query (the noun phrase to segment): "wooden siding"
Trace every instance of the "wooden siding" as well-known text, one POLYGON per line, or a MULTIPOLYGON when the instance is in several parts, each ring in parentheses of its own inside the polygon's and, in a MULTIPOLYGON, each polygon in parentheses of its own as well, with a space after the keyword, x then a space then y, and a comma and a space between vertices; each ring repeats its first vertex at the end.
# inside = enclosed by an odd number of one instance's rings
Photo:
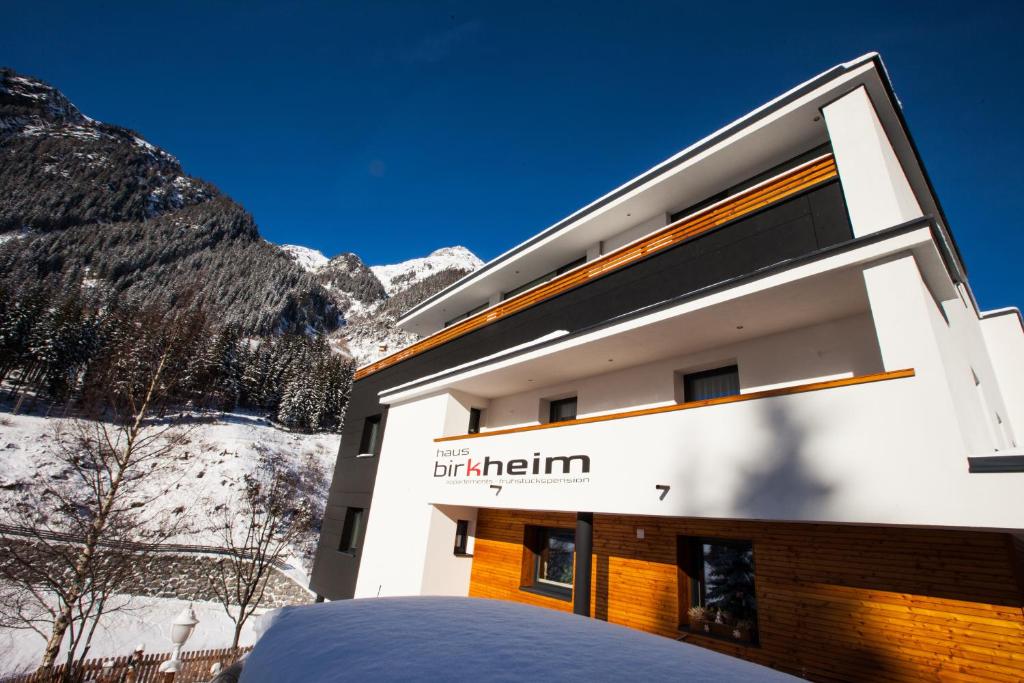
POLYGON ((676 222, 633 244, 623 247, 437 332, 395 353, 359 369, 354 375, 357 380, 448 342, 500 319, 521 311, 661 251, 833 179, 838 173, 833 156, 829 154, 786 172, 770 180, 676 222))
POLYGON ((435 442, 471 439, 521 432, 563 427, 671 412, 744 401, 802 393, 915 376, 915 370, 911 368, 866 375, 804 384, 688 402, 679 404, 605 414, 565 421, 486 431, 476 433, 434 438, 435 442))
MULTIPOLYGON (((819 681, 1024 681, 1024 614, 1014 566, 1020 541, 1002 533, 899 528, 595 515, 591 612, 597 618, 697 644, 819 681), (753 540, 755 555, 759 645, 747 646, 679 631, 676 541, 679 534, 753 540), (645 539, 637 540, 635 528, 644 528, 645 539)), ((480 509, 478 519, 470 591, 471 596, 510 600, 571 612, 571 603, 521 591, 524 525, 574 526, 573 514, 480 509)))

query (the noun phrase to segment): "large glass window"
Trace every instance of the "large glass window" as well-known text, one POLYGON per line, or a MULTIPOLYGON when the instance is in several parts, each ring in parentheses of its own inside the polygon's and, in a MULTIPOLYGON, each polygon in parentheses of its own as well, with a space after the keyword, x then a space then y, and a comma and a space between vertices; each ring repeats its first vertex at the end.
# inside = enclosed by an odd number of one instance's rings
POLYGON ((563 399, 550 401, 549 420, 551 423, 558 422, 575 420, 577 416, 577 397, 571 397, 563 399))
POLYGON ((537 558, 535 579, 539 582, 565 588, 571 590, 573 582, 574 540, 574 531, 562 529, 543 529, 543 537, 541 551, 537 558))
POLYGON ((698 401, 740 394, 738 368, 735 364, 730 366, 683 375, 684 402, 698 401))
POLYGON ((363 508, 347 507, 345 515, 341 538, 339 545, 339 551, 354 554, 357 550, 364 512, 363 508))
POLYGON ((571 600, 573 584, 575 539, 574 530, 548 527, 526 527, 526 551, 528 555, 528 573, 524 578, 524 589, 567 600, 571 600))
POLYGON ((681 621, 693 631, 744 642, 757 642, 757 605, 754 581, 755 573, 753 545, 748 541, 695 538, 680 538, 680 544, 685 546, 682 554, 683 568, 688 580, 689 602, 686 615, 681 621))

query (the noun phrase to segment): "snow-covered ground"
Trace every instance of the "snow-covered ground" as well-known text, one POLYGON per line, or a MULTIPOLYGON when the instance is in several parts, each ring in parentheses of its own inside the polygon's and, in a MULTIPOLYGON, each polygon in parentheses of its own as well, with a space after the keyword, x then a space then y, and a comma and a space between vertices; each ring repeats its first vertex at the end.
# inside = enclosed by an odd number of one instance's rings
MULTIPOLYGON (((320 497, 324 502, 340 440, 337 434, 296 434, 277 429, 265 418, 245 413, 231 413, 194 427, 185 450, 189 458, 176 461, 174 476, 177 480, 170 493, 158 499, 165 510, 181 509, 198 523, 218 504, 236 505, 242 476, 256 466, 261 448, 279 451, 295 464, 310 460, 321 468, 325 477, 315 485, 321 489, 320 497)), ((0 508, 6 508, 23 496, 27 487, 41 487, 61 475, 62 467, 51 456, 59 419, 0 412, 0 508)), ((186 603, 179 600, 133 596, 128 610, 109 615, 100 623, 89 658, 128 654, 140 642, 150 651, 170 651, 167 628, 186 603)), ((37 664, 45 641, 35 632, 0 629, 0 673, 19 670, 37 664)), ((204 649, 230 646, 232 625, 220 604, 195 602, 199 624, 186 649, 204 649)), ((301 586, 308 585, 308 568, 302 555, 315 545, 315 534, 310 534, 287 560, 286 573, 301 586)), ((221 545, 215 533, 199 528, 172 540, 181 544, 221 545)), ((255 636, 248 624, 241 643, 250 645, 255 636)))
MULTIPOLYGON (((266 418, 246 413, 219 414, 212 422, 195 424, 184 451, 188 457, 177 461, 172 475, 174 479, 170 493, 159 498, 159 504, 164 509, 186 515, 199 527, 217 505, 237 506, 243 474, 253 470, 263 449, 279 452, 295 465, 312 462, 324 475, 320 482, 311 482, 319 491, 319 500, 325 501, 340 441, 338 434, 304 434, 288 432, 276 428, 266 418)), ((46 486, 47 482, 62 477, 62 466, 52 456, 59 419, 0 412, 0 509, 8 508, 28 488, 46 486)), ((294 570, 289 572, 301 585, 305 585, 306 564, 301 555, 315 544, 315 536, 311 533, 288 561, 294 570)), ((204 528, 195 528, 172 540, 179 543, 206 545, 221 545, 216 533, 204 528)))
POLYGON ((426 257, 413 259, 392 265, 372 266, 370 269, 383 285, 389 296, 434 273, 449 269, 460 269, 472 271, 483 265, 482 261, 468 249, 462 246, 452 246, 436 250, 426 257))
POLYGON ((561 681, 687 681, 691 683, 750 681, 784 682, 797 680, 792 676, 704 648, 601 621, 539 607, 487 599, 436 597, 414 597, 349 600, 299 607, 287 607, 267 617, 269 625, 246 660, 240 683, 264 683, 356 681, 561 681))
MULTIPOLYGON (((180 600, 133 596, 122 596, 119 601, 125 608, 104 616, 97 628, 87 658, 91 659, 129 655, 140 643, 147 652, 169 652, 174 648, 169 638, 170 625, 181 611, 191 603, 199 622, 185 646, 185 650, 219 649, 230 646, 234 626, 221 605, 209 602, 188 602, 180 600)), ((32 670, 38 665, 46 641, 33 631, 0 629, 0 674, 32 670)), ((246 622, 241 635, 240 645, 247 646, 255 641, 255 615, 246 622)), ((61 658, 67 653, 62 647, 61 658)))

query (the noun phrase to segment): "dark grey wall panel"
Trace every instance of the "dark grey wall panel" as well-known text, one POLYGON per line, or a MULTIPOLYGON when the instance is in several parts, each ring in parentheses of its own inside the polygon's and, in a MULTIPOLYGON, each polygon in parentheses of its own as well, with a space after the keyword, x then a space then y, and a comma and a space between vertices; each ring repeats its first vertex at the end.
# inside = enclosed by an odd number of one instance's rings
MULTIPOLYGON (((342 443, 328 504, 343 510, 359 497, 372 496, 378 458, 356 458, 364 418, 384 412, 381 434, 386 429, 386 410, 377 401, 378 392, 522 344, 557 330, 575 331, 660 302, 852 239, 852 232, 839 182, 835 180, 742 218, 596 280, 361 379, 355 383, 343 430, 342 443)), ((341 556, 336 550, 342 521, 333 518, 326 520, 310 587, 330 599, 352 597, 359 557, 341 556)))

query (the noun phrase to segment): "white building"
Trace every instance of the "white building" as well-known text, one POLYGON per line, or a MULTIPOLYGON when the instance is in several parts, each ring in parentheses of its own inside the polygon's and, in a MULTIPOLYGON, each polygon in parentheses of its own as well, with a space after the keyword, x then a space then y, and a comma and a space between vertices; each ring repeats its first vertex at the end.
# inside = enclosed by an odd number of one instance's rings
POLYGON ((501 598, 568 610, 693 642, 816 679, 973 677, 1024 678, 1024 449, 1024 335, 1018 310, 978 311, 963 264, 878 55, 866 55, 807 81, 539 233, 408 312, 399 323, 424 339, 358 371, 311 586, 325 598, 442 594, 501 598))

